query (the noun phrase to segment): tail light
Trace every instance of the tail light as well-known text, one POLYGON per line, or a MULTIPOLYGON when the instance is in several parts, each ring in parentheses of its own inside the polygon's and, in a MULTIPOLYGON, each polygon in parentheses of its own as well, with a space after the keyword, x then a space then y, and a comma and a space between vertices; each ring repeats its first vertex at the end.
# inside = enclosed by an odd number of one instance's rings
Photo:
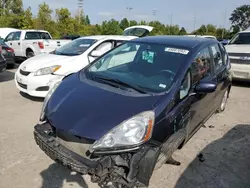
POLYGON ((13 52, 15 51, 11 48, 7 48, 6 51, 9 52, 13 52))
POLYGON ((38 44, 40 48, 40 49, 44 49, 44 45, 43 42, 38 42, 38 44))

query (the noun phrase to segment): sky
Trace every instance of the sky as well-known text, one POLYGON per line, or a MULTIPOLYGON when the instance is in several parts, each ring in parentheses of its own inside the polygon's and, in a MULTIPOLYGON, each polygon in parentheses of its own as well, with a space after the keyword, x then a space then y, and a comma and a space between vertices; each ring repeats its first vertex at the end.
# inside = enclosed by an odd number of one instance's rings
MULTIPOLYGON (((236 7, 246 4, 250 4, 249 0, 185 0, 84 0, 83 8, 85 14, 89 16, 92 24, 100 23, 105 20, 113 18, 119 20, 125 17, 130 19, 139 21, 142 20, 148 21, 157 20, 165 24, 170 24, 172 19, 172 24, 177 24, 181 27, 185 27, 190 33, 194 28, 196 29, 203 24, 212 24, 220 27, 224 26, 228 29, 230 27, 229 16, 236 7), (128 7, 134 8, 128 11, 128 7)), ((24 7, 26 8, 30 6, 34 15, 36 15, 38 11, 38 5, 43 2, 49 4, 50 8, 55 9, 63 7, 69 9, 74 16, 77 11, 77 0, 23 0, 24 7)))

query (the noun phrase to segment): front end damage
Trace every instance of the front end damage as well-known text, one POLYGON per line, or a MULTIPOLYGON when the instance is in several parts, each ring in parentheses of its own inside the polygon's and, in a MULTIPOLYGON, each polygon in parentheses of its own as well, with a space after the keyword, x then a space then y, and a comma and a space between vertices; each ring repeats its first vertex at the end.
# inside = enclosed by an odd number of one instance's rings
POLYGON ((39 146, 50 158, 74 171, 83 175, 87 174, 91 176, 91 181, 98 184, 101 187, 108 187, 110 184, 114 187, 134 188, 135 187, 147 187, 155 166, 160 149, 155 145, 145 144, 134 150, 124 150, 116 153, 112 152, 106 153, 108 152, 97 153, 89 151, 89 147, 92 145, 93 141, 71 135, 62 131, 57 130, 48 123, 43 124, 39 124, 35 126, 34 135, 36 142, 39 146))

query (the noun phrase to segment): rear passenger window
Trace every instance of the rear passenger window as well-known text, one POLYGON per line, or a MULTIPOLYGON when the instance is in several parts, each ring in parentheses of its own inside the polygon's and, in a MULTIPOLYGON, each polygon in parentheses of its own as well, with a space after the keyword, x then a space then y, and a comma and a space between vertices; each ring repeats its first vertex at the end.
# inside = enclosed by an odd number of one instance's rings
POLYGON ((218 47, 218 44, 214 44, 210 46, 212 47, 211 48, 213 56, 215 66, 215 70, 217 70, 221 68, 224 64, 223 60, 224 56, 223 58, 219 45, 218 47))
POLYGON ((192 79, 194 83, 196 83, 206 76, 210 74, 211 72, 211 58, 209 50, 209 48, 207 47, 200 51, 195 57, 191 66, 192 79))
POLYGON ((14 40, 20 40, 21 32, 22 31, 17 31, 19 32, 15 32, 13 39, 14 40))

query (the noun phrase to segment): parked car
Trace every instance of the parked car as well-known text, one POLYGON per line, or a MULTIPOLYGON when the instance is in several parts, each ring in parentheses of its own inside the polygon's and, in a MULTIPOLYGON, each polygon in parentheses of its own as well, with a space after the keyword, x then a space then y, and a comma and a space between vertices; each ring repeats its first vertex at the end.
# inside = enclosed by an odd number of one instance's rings
POLYGON ((49 32, 42 30, 20 30, 18 31, 12 32, 8 34, 4 41, 9 46, 14 49, 16 57, 16 58, 20 59, 24 59, 32 57, 39 54, 48 53, 65 44, 71 41, 72 40, 53 40, 49 32))
POLYGON ((0 45, 2 50, 2 54, 5 58, 7 63, 7 68, 13 68, 15 64, 15 55, 14 50, 7 45, 7 44, 2 41, 0 41, 0 45))
POLYGON ((7 65, 6 60, 2 54, 2 50, 0 45, 0 73, 4 71, 6 69, 7 65))
POLYGON ((233 37, 225 47, 229 55, 230 60, 232 68, 232 74, 233 80, 237 80, 250 81, 250 30, 246 30, 238 33, 233 37))
POLYGON ((67 35, 62 37, 61 38, 61 39, 65 39, 74 40, 81 37, 80 35, 67 35))
POLYGON ((61 83, 57 83, 47 96, 44 103, 39 124, 35 126, 34 134, 36 142, 49 157, 69 168, 81 174, 89 174, 93 182, 98 183, 100 187, 119 187, 128 188, 138 186, 147 187, 154 169, 158 169, 167 162, 174 164, 180 164, 172 158, 173 152, 185 144, 213 113, 224 111, 230 91, 231 81, 229 77, 228 62, 225 58, 226 52, 218 41, 202 38, 194 38, 179 36, 156 36, 152 37, 144 37, 128 41, 98 58, 94 62, 78 72, 65 78, 61 83))
MULTIPOLYGON (((16 86, 20 91, 36 97, 45 97, 47 94, 50 88, 52 88, 55 83, 62 80, 66 76, 70 74, 74 73, 80 70, 96 59, 99 56, 103 54, 113 48, 119 45, 125 41, 137 38, 133 36, 129 36, 97 35, 95 36, 91 36, 78 38, 56 50, 52 53, 48 54, 40 55, 27 60, 20 65, 15 75, 16 86)), ((137 28, 133 27, 125 31, 137 29, 144 30, 140 27, 144 26, 138 26, 137 28)), ((145 34, 148 30, 148 28, 144 29, 145 34)))

